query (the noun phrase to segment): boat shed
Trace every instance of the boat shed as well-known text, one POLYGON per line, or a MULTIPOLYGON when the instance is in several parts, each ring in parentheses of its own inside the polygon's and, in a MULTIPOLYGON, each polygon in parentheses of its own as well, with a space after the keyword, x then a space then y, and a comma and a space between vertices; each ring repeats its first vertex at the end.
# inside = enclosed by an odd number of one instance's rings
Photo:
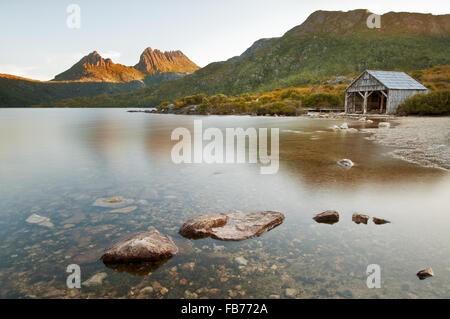
POLYGON ((427 93, 428 89, 404 72, 366 70, 353 81, 345 90, 345 113, 360 113, 365 114, 370 113, 383 114, 394 114, 401 103, 407 98, 419 93, 427 93))

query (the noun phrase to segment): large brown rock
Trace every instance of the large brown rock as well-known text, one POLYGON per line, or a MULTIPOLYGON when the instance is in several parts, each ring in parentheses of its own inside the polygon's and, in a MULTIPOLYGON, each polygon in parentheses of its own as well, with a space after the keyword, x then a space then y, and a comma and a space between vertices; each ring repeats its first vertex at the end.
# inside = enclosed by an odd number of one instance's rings
POLYGON ((337 211, 332 210, 328 210, 326 211, 321 213, 317 215, 313 218, 316 222, 321 223, 333 224, 338 222, 339 220, 339 215, 337 211))
POLYGON ((239 241, 258 236, 265 232, 279 225, 284 221, 285 217, 282 213, 272 211, 252 212, 231 211, 225 214, 210 214, 198 216, 186 222, 180 229, 180 234, 189 238, 201 238, 210 236, 212 238, 224 241, 239 241))
POLYGON ((197 216, 192 219, 188 220, 181 228, 179 232, 182 236, 189 238, 200 238, 209 237, 212 231, 212 228, 223 227, 227 222, 228 217, 224 214, 208 214, 206 215, 201 215, 197 216))
POLYGON ((154 229, 137 234, 131 238, 115 245, 107 251, 100 259, 105 263, 118 263, 141 262, 150 262, 166 260, 170 258, 178 252, 177 246, 173 243, 171 239, 165 235, 161 234, 158 230, 154 229))

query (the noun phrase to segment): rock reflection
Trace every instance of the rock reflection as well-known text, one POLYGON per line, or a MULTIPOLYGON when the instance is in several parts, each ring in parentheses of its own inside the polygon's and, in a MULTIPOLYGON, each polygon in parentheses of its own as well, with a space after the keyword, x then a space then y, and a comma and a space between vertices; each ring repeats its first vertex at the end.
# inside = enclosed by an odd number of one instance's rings
POLYGON ((118 273, 123 273, 125 272, 135 276, 146 276, 150 275, 172 258, 168 258, 160 261, 150 262, 145 262, 123 263, 104 263, 105 267, 112 269, 118 273))

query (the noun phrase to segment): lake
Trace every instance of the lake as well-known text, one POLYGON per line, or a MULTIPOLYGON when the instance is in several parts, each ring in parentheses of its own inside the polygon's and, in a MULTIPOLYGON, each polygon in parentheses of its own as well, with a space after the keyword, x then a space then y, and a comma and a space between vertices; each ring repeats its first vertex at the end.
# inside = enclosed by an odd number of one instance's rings
MULTIPOLYGON (((121 298, 286 298, 287 289, 298 298, 450 298, 450 174, 444 170, 423 167, 392 157, 389 153, 393 149, 368 141, 367 134, 336 132, 329 127, 342 124, 345 120, 235 116, 194 116, 130 113, 123 109, 0 109, 0 298, 121 298), (277 174, 268 175, 260 174, 260 164, 174 164, 171 159, 171 132, 178 127, 192 128, 194 119, 202 120, 204 128, 280 128, 280 165, 277 174), (211 239, 189 240, 179 235, 178 230, 185 221, 199 214, 226 212, 230 210, 254 211, 275 210, 286 215, 284 223, 259 237, 239 242, 224 242, 211 239), (109 269, 99 259, 108 247, 152 226, 172 238, 181 251, 150 274, 143 275, 131 269, 109 269), (128 213, 113 213, 110 208, 92 206, 97 198, 121 196, 132 201, 136 209, 128 213), (71 264, 80 265, 82 282, 88 282, 80 289, 68 289, 66 267, 71 264), (334 225, 318 224, 311 218, 328 209, 338 210, 341 220, 334 225), (387 219, 392 223, 383 225, 352 223, 352 214, 356 212, 387 219), (381 288, 368 289, 366 269, 372 264, 380 265, 381 288), (49 218, 53 228, 25 221, 33 213, 49 218), (416 272, 431 265, 436 276, 422 281, 416 277, 416 272), (356 163, 351 169, 340 167, 335 163, 345 157, 356 163)), ((361 128, 368 124, 347 121, 352 127, 361 128)))

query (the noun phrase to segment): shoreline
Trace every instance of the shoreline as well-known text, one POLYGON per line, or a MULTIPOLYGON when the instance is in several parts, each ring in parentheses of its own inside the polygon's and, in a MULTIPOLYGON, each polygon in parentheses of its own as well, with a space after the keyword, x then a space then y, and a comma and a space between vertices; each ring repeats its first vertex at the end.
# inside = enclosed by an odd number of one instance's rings
POLYGON ((450 172, 450 117, 426 117, 398 117, 392 120, 395 125, 390 128, 381 129, 379 128, 371 128, 361 129, 361 133, 371 133, 366 139, 387 146, 396 148, 388 153, 394 157, 425 167, 436 168, 450 172))

